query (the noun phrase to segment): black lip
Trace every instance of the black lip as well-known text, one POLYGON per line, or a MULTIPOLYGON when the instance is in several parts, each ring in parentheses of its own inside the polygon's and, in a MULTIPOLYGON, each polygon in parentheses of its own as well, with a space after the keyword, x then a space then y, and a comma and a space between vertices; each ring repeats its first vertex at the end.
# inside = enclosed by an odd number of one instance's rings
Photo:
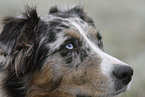
POLYGON ((120 91, 124 89, 125 88, 127 88, 128 84, 127 85, 123 83, 121 82, 123 81, 116 79, 118 78, 114 78, 113 77, 115 86, 114 87, 115 91, 120 91))
POLYGON ((120 94, 126 91, 125 87, 124 89, 119 90, 114 93, 113 92, 113 96, 120 94))
MULTIPOLYGON (((120 94, 126 91, 125 87, 124 89, 120 89, 121 90, 115 91, 114 93, 111 93, 111 94, 107 94, 110 95, 109 97, 111 96, 115 96, 120 94)), ((78 94, 78 95, 76 95, 76 97, 92 97, 92 96, 88 96, 88 95, 82 95, 82 94, 78 94)), ((104 97, 104 96, 101 96, 101 97, 104 97)), ((100 97, 100 96, 99 96, 100 97)), ((105 97, 106 97, 106 96, 105 97)))
POLYGON ((92 97, 92 96, 80 95, 75 96, 78 97, 92 97))

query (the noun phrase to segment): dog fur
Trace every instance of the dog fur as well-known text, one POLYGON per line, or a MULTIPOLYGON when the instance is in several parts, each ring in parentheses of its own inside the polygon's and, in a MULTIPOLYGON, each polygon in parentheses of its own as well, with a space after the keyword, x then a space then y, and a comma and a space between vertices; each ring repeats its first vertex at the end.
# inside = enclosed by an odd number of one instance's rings
POLYGON ((25 13, 23 13, 23 16, 13 17, 6 17, 3 21, 4 26, 2 32, 0 36, 0 49, 1 49, 6 61, 3 62, 1 66, 2 70, 2 89, 4 92, 4 97, 110 97, 115 96, 121 93, 126 91, 129 83, 131 79, 126 83, 128 84, 123 84, 113 77, 112 72, 116 66, 121 65, 128 66, 128 65, 113 57, 103 52, 103 44, 101 40, 101 36, 99 32, 98 32, 92 19, 85 13, 81 7, 77 6, 67 10, 61 10, 56 7, 51 8, 49 14, 44 16, 41 16, 37 14, 36 8, 31 8, 27 7, 25 13))

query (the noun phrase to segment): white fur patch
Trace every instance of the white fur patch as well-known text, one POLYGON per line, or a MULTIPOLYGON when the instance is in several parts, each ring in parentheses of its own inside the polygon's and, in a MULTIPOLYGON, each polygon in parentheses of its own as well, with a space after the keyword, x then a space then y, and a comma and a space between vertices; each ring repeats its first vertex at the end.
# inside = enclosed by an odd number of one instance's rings
POLYGON ((64 37, 64 33, 59 33, 56 35, 56 39, 57 39, 55 42, 48 44, 49 49, 50 47, 50 51, 52 51, 58 49, 59 49, 60 45, 62 45, 63 44, 66 39, 67 41, 67 37, 62 38, 63 35, 64 37))
MULTIPOLYGON (((89 32, 88 27, 89 29, 89 25, 85 22, 81 23, 80 21, 82 21, 81 19, 77 18, 66 18, 66 19, 59 17, 52 17, 50 14, 49 16, 41 17, 42 20, 47 21, 51 20, 56 18, 61 19, 64 21, 66 21, 62 23, 65 23, 66 22, 67 25, 71 26, 72 29, 74 29, 79 32, 79 33, 83 38, 85 41, 87 46, 89 46, 92 52, 93 53, 95 54, 102 59, 102 61, 100 65, 102 73, 109 78, 111 77, 112 70, 113 70, 115 65, 117 64, 122 65, 126 65, 128 64, 124 63, 116 58, 115 58, 104 52, 93 42, 92 43, 91 39, 89 39, 87 35, 89 32)), ((63 33, 59 33, 60 35, 57 35, 57 40, 51 44, 49 44, 50 49, 53 51, 55 49, 59 48, 59 46, 68 38, 66 37, 63 38, 59 36, 64 36, 60 34, 62 34, 63 33)))
POLYGON ((128 64, 122 62, 116 58, 115 58, 111 56, 106 53, 104 53, 98 46, 97 47, 95 43, 90 40, 87 36, 87 33, 89 32, 86 32, 88 27, 89 27, 87 23, 84 22, 84 24, 82 24, 86 26, 80 26, 81 25, 77 23, 79 22, 74 21, 74 19, 69 19, 68 21, 74 26, 76 27, 74 28, 78 28, 77 29, 83 38, 92 50, 94 54, 95 52, 99 58, 100 57, 102 60, 101 64, 100 64, 102 72, 104 75, 110 78, 111 73, 115 64, 126 65, 128 64))

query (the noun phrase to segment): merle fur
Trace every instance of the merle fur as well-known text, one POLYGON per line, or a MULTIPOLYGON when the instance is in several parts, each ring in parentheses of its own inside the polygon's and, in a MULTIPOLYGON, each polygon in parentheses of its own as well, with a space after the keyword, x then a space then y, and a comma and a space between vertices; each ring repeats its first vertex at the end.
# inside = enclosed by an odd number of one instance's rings
MULTIPOLYGON (((25 88, 21 88, 26 84, 28 80, 25 80, 26 75, 30 75, 34 73, 35 71, 39 71, 43 65, 44 60, 48 57, 50 57, 46 54, 50 51, 49 50, 46 46, 46 43, 53 42, 56 40, 56 33, 60 33, 58 32, 62 30, 54 28, 59 25, 60 26, 64 26, 62 27, 68 28, 67 26, 63 25, 61 25, 61 21, 57 20, 53 21, 50 21, 49 25, 48 25, 42 21, 40 19, 37 13, 36 8, 30 8, 28 6, 25 13, 23 13, 23 17, 6 17, 3 21, 4 26, 2 32, 0 36, 0 41, 1 47, 0 47, 6 54, 6 55, 11 57, 11 62, 9 63, 7 68, 5 68, 6 73, 6 77, 2 80, 4 81, 3 88, 5 89, 6 93, 9 97, 25 97, 26 95, 27 89, 25 88), (15 69, 15 60, 20 51, 22 51, 22 59, 20 63, 21 67, 17 69, 17 72, 15 69), (40 40, 43 36, 44 35, 48 35, 48 41, 44 41, 44 43, 40 44, 40 40), (4 47, 2 46, 6 46, 6 50, 4 47)), ((74 17, 74 15, 79 17, 83 20, 94 26, 94 24, 91 18, 87 16, 83 9, 79 7, 75 7, 69 10, 65 11, 61 11, 55 7, 50 9, 50 13, 63 18, 74 17)), ((56 85, 52 87, 52 91, 55 87, 56 89, 60 82, 58 84, 58 81, 56 85)), ((67 55, 62 53, 62 57, 67 55)), ((72 60, 70 59, 69 58, 68 63, 72 60)), ((83 96, 79 96, 77 97, 81 97, 83 96)))

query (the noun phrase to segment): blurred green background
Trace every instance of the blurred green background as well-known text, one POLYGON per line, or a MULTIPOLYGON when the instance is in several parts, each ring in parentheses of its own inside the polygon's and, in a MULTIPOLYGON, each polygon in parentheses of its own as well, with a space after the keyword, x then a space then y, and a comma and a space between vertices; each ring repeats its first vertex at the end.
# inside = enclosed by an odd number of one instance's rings
MULTIPOLYGON (((95 22, 97 29, 101 32, 103 36, 104 46, 104 51, 108 53, 115 57, 116 57, 129 64, 130 64, 130 66, 134 68, 134 74, 132 84, 128 92, 127 92, 120 97, 145 97, 145 44, 145 0, 0 0, 0 17, 1 21, 4 16, 15 16, 20 15, 21 12, 24 11, 24 4, 27 4, 31 6, 37 5, 38 13, 42 15, 44 14, 48 14, 48 11, 50 7, 56 5, 61 8, 67 8, 75 5, 79 5, 83 6, 88 15, 92 17, 95 22)), ((0 32, 2 27, 0 23, 0 32)))

